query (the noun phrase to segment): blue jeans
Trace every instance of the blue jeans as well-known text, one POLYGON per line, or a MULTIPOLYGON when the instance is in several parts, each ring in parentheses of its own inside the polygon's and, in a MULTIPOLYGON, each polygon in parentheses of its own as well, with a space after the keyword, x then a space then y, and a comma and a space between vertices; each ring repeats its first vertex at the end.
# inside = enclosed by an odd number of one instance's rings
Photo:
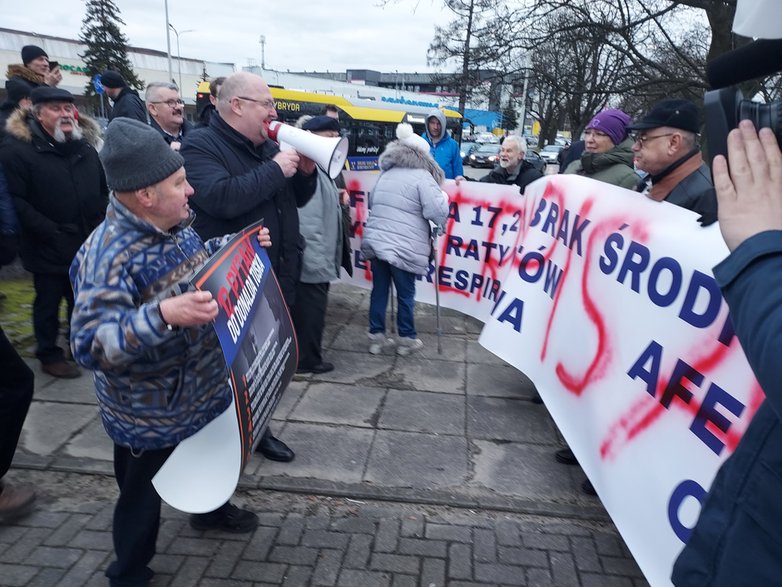
POLYGON ((397 317, 397 325, 398 333, 401 337, 416 338, 416 333, 413 314, 415 301, 415 274, 397 268, 384 261, 374 258, 371 262, 373 282, 373 287, 371 292, 369 314, 369 328, 371 334, 385 333, 385 316, 387 307, 390 285, 392 279, 396 289, 398 306, 397 317))

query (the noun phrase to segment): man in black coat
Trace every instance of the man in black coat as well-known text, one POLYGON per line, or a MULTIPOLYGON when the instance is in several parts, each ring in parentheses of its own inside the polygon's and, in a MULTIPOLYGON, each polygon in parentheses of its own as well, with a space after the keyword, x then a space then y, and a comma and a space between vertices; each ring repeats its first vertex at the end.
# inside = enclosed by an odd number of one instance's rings
POLYGON ((179 151, 183 140, 193 127, 184 117, 184 101, 180 98, 179 90, 176 85, 164 82, 152 82, 146 86, 145 100, 149 118, 149 124, 162 135, 166 143, 174 150, 179 151))
MULTIPOLYGON (((36 497, 34 488, 23 485, 15 485, 4 479, 11 465, 23 426, 34 393, 34 376, 32 371, 20 356, 0 326, 0 363, 3 367, 0 379, 0 523, 9 521, 30 511, 36 497)), ((18 226, 11 199, 8 193, 4 176, 0 172, 0 267, 13 261, 17 253, 17 238, 18 226)))
MULTIPOLYGON (((270 233, 272 244, 267 251, 287 305, 292 306, 295 300, 295 288, 300 272, 299 226, 297 208, 306 204, 313 195, 316 185, 315 163, 293 151, 283 151, 267 137, 267 124, 276 118, 274 102, 267 84, 258 76, 243 71, 226 78, 219 92, 216 112, 210 117, 209 126, 190 132, 181 149, 188 180, 196 192, 189 202, 196 215, 193 226, 203 239, 237 232, 249 224, 261 220, 270 233)), ((269 434, 268 429, 258 448, 268 458, 284 461, 290 460, 295 456, 289 448, 269 434)))
POLYGON ((29 85, 21 81, 12 79, 5 82, 5 86, 7 94, 7 99, 0 107, 0 139, 5 136, 5 128, 7 120, 14 112, 20 108, 29 108, 31 105, 30 95, 31 89, 29 85))
POLYGON ((21 52, 22 64, 9 64, 6 75, 7 79, 12 80, 19 81, 27 85, 31 90, 36 87, 45 86, 55 87, 62 81, 62 75, 59 66, 50 67, 48 55, 42 48, 34 45, 27 45, 22 48, 21 52))
POLYGON ((636 131, 633 149, 637 167, 649 174, 639 183, 637 190, 656 201, 665 201, 693 211, 700 215, 700 222, 705 226, 717 221, 717 201, 710 171, 701 154, 698 135, 700 129, 697 107, 693 102, 683 99, 666 99, 655 105, 642 119, 629 125, 627 130, 636 131))
POLYGON ((44 371, 56 377, 76 377, 81 373, 73 363, 65 360, 63 349, 58 346, 60 302, 63 298, 67 301, 69 321, 73 308, 73 294, 68 275, 71 261, 84 240, 103 219, 108 200, 108 192, 104 173, 96 149, 85 137, 89 134, 96 142, 99 138, 97 125, 84 117, 80 123, 76 122, 72 95, 64 90, 48 87, 37 87, 32 92, 33 111, 19 110, 10 117, 0 153, 0 159, 16 209, 21 231, 20 256, 24 267, 33 274, 36 295, 33 307, 33 325, 37 343, 36 356, 41 361, 44 371))
POLYGON ((147 124, 147 111, 144 103, 139 96, 138 92, 128 87, 123 77, 118 72, 111 70, 105 70, 101 76, 101 82, 105 90, 106 95, 113 101, 113 107, 109 117, 109 121, 119 117, 131 118, 147 124))
POLYGON ((482 182, 511 185, 518 185, 522 194, 526 186, 533 181, 543 176, 541 172, 533 167, 525 158, 527 147, 525 140, 515 135, 505 137, 502 144, 499 159, 499 166, 494 169, 480 180, 482 182))

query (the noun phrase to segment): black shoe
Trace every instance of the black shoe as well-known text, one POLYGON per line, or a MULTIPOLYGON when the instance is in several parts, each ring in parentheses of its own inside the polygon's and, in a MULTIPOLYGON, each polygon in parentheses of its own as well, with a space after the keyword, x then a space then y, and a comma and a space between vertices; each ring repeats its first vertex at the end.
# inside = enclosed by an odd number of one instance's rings
POLYGON ((537 391, 535 391, 532 396, 531 398, 531 402, 538 405, 543 404, 543 401, 541 397, 537 391))
POLYGON ((301 367, 297 368, 296 373, 299 374, 310 374, 308 373, 319 374, 326 373, 334 370, 334 364, 327 362, 322 362, 318 364, 311 367, 301 367))
POLYGON ((212 512, 201 514, 194 514, 190 516, 190 523, 191 527, 197 530, 216 530, 233 533, 247 533, 252 531, 258 526, 259 520, 257 515, 250 511, 241 509, 233 505, 229 502, 212 512))
POLYGON ((261 439, 256 451, 261 454, 266 458, 274 461, 283 462, 290 462, 295 458, 295 454, 284 442, 269 434, 265 434, 261 439))
POLYGON ((561 464, 572 465, 578 465, 578 462, 572 450, 568 448, 564 448, 556 451, 555 456, 555 460, 561 464))
POLYGON ((597 492, 591 482, 587 479, 581 484, 581 488, 584 493, 591 496, 597 496, 597 492))
POLYGON ((78 378, 82 373, 74 363, 62 359, 51 363, 42 363, 42 370, 46 373, 54 377, 69 379, 78 378))

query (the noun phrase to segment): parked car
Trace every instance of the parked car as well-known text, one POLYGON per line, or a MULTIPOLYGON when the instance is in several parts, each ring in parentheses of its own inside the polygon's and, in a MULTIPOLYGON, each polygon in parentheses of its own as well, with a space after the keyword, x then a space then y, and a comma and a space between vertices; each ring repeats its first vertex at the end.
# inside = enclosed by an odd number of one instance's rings
POLYGON ((492 133, 488 132, 478 133, 476 140, 477 142, 483 144, 499 144, 499 138, 492 133))
POLYGON ((525 160, 531 164, 536 169, 545 174, 547 163, 537 152, 532 150, 528 150, 525 156, 525 160))
POLYGON ((480 146, 477 142, 464 142, 461 144, 460 151, 461 155, 463 164, 467 164, 469 156, 480 146))
POLYGON ((540 156, 548 163, 557 163, 557 158, 560 152, 564 147, 564 145, 551 144, 544 147, 540 152, 540 156))
POLYGON ((498 160, 501 147, 498 143, 488 143, 483 145, 482 145, 469 156, 469 166, 476 167, 493 168, 498 160))

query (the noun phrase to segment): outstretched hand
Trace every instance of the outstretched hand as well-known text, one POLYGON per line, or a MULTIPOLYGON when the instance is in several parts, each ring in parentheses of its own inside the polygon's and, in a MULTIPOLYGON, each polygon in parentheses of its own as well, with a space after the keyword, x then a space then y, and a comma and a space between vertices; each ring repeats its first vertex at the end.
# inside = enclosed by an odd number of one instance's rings
POLYGON ((215 319, 218 314, 218 305, 209 291, 194 291, 168 298, 160 302, 160 312, 165 322, 171 326, 184 327, 196 326, 208 323, 215 319))
POLYGON ((723 156, 716 156, 713 163, 713 178, 718 201, 718 214, 721 232, 728 248, 732 251, 748 238, 762 232, 770 230, 782 230, 782 154, 774 133, 768 128, 763 128, 757 133, 751 121, 743 120, 728 136, 728 160, 723 156))

